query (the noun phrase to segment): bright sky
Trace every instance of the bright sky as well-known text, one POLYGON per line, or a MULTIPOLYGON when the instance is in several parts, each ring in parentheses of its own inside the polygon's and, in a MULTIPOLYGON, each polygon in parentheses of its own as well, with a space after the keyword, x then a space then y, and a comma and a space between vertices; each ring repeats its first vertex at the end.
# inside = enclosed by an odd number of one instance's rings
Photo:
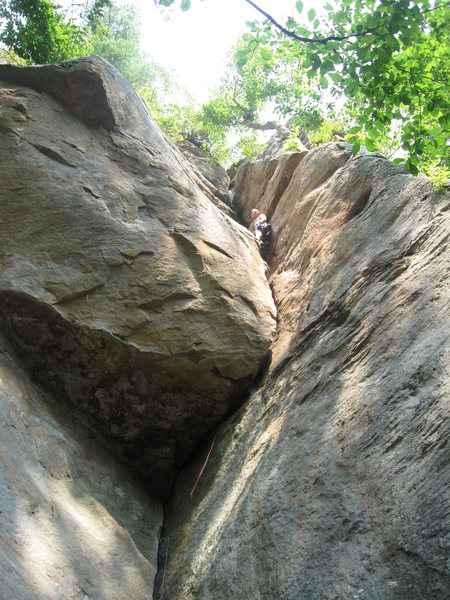
MULTIPOLYGON (((176 70, 180 85, 184 85, 191 94, 203 101, 207 100, 208 90, 217 84, 225 67, 227 51, 247 29, 245 22, 257 19, 263 20, 263 16, 259 13, 244 0, 192 0, 191 8, 185 12, 181 12, 178 1, 177 6, 169 9, 157 9, 152 0, 123 0, 123 4, 133 4, 137 6, 142 16, 142 50, 163 67, 176 70)), ((288 16, 299 17, 294 0, 255 0, 255 3, 284 25, 288 16)), ((310 8, 322 4, 322 0, 305 0, 302 15, 310 8)))

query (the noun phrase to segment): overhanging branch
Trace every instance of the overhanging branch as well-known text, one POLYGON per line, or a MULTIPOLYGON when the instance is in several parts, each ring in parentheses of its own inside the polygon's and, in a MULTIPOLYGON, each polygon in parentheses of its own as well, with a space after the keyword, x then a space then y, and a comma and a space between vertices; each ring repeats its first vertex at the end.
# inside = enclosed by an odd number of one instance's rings
POLYGON ((368 29, 363 32, 350 34, 345 36, 331 36, 324 38, 306 38, 298 35, 294 32, 287 29, 275 20, 273 17, 258 6, 251 0, 244 0, 249 4, 267 19, 278 29, 286 35, 294 39, 305 43, 326 45, 325 44, 330 41, 344 41, 349 39, 362 37, 373 34, 378 29, 382 26, 380 25, 372 29, 368 29))

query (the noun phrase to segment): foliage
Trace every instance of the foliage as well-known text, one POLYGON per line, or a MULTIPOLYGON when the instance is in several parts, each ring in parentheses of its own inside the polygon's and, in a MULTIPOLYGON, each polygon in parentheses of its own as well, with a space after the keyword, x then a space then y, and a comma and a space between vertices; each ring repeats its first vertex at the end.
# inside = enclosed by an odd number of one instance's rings
POLYGON ((283 151, 286 152, 292 151, 296 151, 301 149, 301 142, 298 135, 298 129, 294 128, 286 140, 283 146, 283 151))
MULTIPOLYGON (((370 151, 383 147, 395 127, 405 159, 396 159, 397 163, 404 162, 407 169, 414 174, 429 161, 433 160, 443 167, 449 166, 448 137, 450 119, 448 95, 450 54, 449 3, 439 0, 340 0, 334 7, 330 4, 324 5, 329 14, 325 21, 319 18, 313 8, 307 13, 308 27, 301 26, 293 18, 282 28, 268 19, 264 24, 252 23, 254 37, 249 43, 265 44, 268 39, 275 45, 290 48, 293 52, 302 47, 305 57, 302 63, 309 77, 319 77, 320 86, 335 95, 342 94, 346 99, 346 109, 354 120, 350 140, 357 152, 362 141, 370 151)), ((303 2, 295 2, 298 13, 303 12, 303 2)))
MULTIPOLYGON (((356 153, 363 142, 370 151, 379 150, 392 153, 396 148, 404 157, 395 159, 395 163, 403 163, 414 174, 431 169, 444 171, 450 167, 448 132, 450 128, 449 93, 450 35, 450 2, 442 0, 332 0, 325 5, 326 17, 321 17, 313 7, 305 14, 303 1, 295 2, 296 19, 290 17, 284 26, 253 2, 246 0, 263 16, 265 20, 248 23, 250 31, 245 37, 246 46, 240 49, 237 59, 240 68, 253 60, 258 48, 298 63, 300 73, 305 73, 312 83, 317 81, 322 94, 341 102, 340 114, 346 114, 347 137, 356 153)), ((314 107, 314 96, 292 86, 280 86, 274 99, 276 112, 281 116, 295 118, 299 123, 311 110, 312 122, 303 125, 313 132, 320 127, 324 116, 333 119, 332 113, 314 107)), ((154 0, 159 5, 171 5, 175 0, 154 0)), ((185 2, 183 8, 187 9, 191 2, 185 2)), ((273 73, 275 87, 277 75, 273 73)))
POLYGON ((300 68, 298 56, 285 52, 283 48, 272 49, 269 45, 259 44, 249 53, 247 45, 249 34, 245 34, 230 56, 228 65, 218 88, 212 92, 209 99, 198 111, 190 123, 190 137, 194 136, 202 145, 205 151, 218 161, 229 164, 243 157, 250 157, 262 149, 262 137, 256 133, 280 129, 285 129, 278 120, 273 119, 274 114, 285 120, 295 113, 296 123, 305 128, 321 120, 321 100, 316 90, 316 82, 307 78, 304 71, 300 68))
POLYGON ((437 189, 441 189, 448 186, 448 182, 450 179, 450 167, 441 164, 438 159, 431 159, 423 163, 422 169, 425 174, 428 175, 433 185, 437 189))
POLYGON ((309 137, 312 146, 318 146, 318 145, 336 141, 342 141, 345 137, 345 124, 343 119, 334 119, 330 118, 323 121, 320 125, 309 137))
POLYGON ((26 61, 41 64, 59 61, 90 53, 92 48, 90 41, 90 33, 87 28, 77 26, 72 19, 67 19, 63 12, 49 0, 0 0, 0 42, 26 61))
POLYGON ((255 131, 249 134, 240 138, 236 144, 236 148, 237 150, 243 158, 248 160, 254 157, 264 150, 265 144, 260 141, 255 131))
POLYGON ((143 85, 137 89, 137 91, 148 107, 153 117, 158 124, 173 141, 179 141, 190 136, 193 131, 193 124, 196 119, 197 109, 192 100, 183 89, 179 87, 169 79, 166 87, 160 87, 157 81, 143 85), (178 94, 178 102, 169 100, 178 94))
POLYGON ((25 60, 17 55, 11 50, 4 49, 0 49, 0 63, 15 64, 13 65, 24 66, 27 64, 25 60))
POLYGON ((128 81, 136 86, 143 85, 154 80, 163 75, 163 69, 159 67, 142 55, 140 47, 140 25, 138 12, 133 5, 124 5, 118 6, 111 4, 106 8, 95 19, 91 19, 91 26, 93 33, 93 52, 107 60, 117 68, 128 81))

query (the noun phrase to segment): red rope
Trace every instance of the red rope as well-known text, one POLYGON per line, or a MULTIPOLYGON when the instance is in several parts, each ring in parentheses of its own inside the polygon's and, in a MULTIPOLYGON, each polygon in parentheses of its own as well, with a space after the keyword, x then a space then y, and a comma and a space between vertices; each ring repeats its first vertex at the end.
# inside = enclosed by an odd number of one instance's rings
POLYGON ((194 486, 190 493, 191 499, 200 479, 207 464, 214 445, 216 438, 217 433, 216 435, 215 433, 212 443, 205 461, 196 481, 194 486))

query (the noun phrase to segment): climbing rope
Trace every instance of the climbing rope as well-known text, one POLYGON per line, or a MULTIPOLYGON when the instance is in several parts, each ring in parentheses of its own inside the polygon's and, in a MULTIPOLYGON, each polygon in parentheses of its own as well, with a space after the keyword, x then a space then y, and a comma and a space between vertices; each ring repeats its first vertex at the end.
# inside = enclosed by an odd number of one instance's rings
POLYGON ((216 435, 215 433, 212 443, 205 461, 196 481, 195 484, 190 493, 191 499, 199 481, 204 471, 207 464, 214 445, 216 438, 217 433, 216 435))

